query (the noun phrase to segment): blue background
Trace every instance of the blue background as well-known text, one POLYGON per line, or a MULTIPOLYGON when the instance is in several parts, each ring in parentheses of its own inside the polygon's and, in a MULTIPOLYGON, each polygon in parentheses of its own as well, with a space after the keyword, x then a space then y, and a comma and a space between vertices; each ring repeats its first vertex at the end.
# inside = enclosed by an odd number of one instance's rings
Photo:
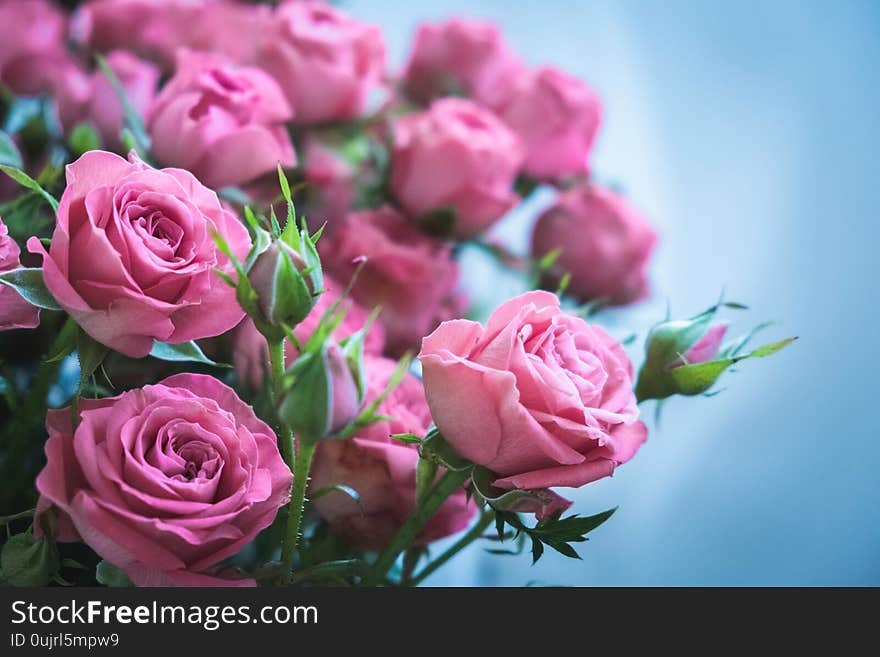
MULTIPOLYGON (((724 285, 729 297, 750 304, 752 311, 731 316, 740 331, 766 318, 778 321, 766 338, 798 334, 802 340, 772 359, 750 362, 725 380, 726 392, 712 399, 673 399, 639 455, 610 478, 574 492, 578 512, 591 513, 619 504, 619 512, 581 547, 582 563, 549 554, 533 568, 528 557, 492 557, 476 547, 432 578, 434 584, 520 585, 531 582, 572 585, 880 585, 880 525, 878 400, 877 267, 873 259, 880 239, 878 160, 880 149, 880 2, 662 2, 640 1, 576 2, 376 2, 343 2, 347 11, 383 25, 394 65, 402 64, 414 27, 420 21, 459 14, 494 18, 529 64, 553 63, 587 80, 603 96, 606 117, 593 162, 600 179, 618 182, 658 227, 663 239, 653 263, 654 300, 606 318, 618 335, 645 330, 664 313, 667 298, 675 315, 689 315, 711 305, 724 285)), ((530 208, 511 216, 499 230, 520 246, 530 208)), ((515 281, 491 280, 494 295, 518 292, 515 281)), ((486 265, 471 257, 467 264, 470 272, 486 265)), ((487 302, 487 290, 475 290, 476 299, 487 302)))

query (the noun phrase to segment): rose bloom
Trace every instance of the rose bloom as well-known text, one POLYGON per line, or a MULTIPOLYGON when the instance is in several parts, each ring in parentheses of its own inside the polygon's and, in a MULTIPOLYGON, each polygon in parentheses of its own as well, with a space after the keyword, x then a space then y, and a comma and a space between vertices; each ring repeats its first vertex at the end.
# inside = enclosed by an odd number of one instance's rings
POLYGON ((218 335, 234 327, 245 315, 235 299, 235 291, 214 273, 215 268, 231 274, 231 262, 214 246, 213 230, 223 236, 236 256, 243 259, 251 247, 247 231, 232 213, 222 208, 215 193, 201 185, 190 173, 179 169, 151 169, 132 153, 127 160, 105 151, 90 151, 67 167, 67 185, 60 200, 56 224, 48 254, 36 236, 28 240, 29 251, 43 255, 44 282, 59 304, 97 341, 134 359, 148 355, 155 340, 177 343, 218 335))
POLYGON ((71 30, 74 40, 102 52, 118 49, 125 49, 159 63, 167 70, 173 70, 178 49, 185 48, 201 51, 223 53, 242 65, 255 62, 259 42, 272 20, 271 10, 264 6, 221 0, 92 0, 83 4, 74 15, 71 30))
POLYGON ((417 30, 412 50, 403 77, 407 93, 418 102, 425 103, 442 96, 467 96, 493 107, 514 83, 523 66, 504 41, 498 28, 493 22, 459 18, 453 18, 446 21, 420 25, 417 30))
POLYGON ((540 518, 569 503, 546 490, 555 487, 578 487, 612 474, 617 466, 629 460, 648 436, 646 426, 641 422, 632 386, 632 366, 621 345, 600 328, 561 310, 557 296, 540 290, 517 296, 494 310, 485 327, 468 319, 445 322, 423 341, 420 357, 428 403, 438 429, 458 454, 492 471, 496 488, 539 491, 542 502, 532 509, 540 518))
POLYGON ((274 80, 260 69, 233 65, 223 56, 184 51, 179 55, 177 72, 161 91, 153 106, 148 123, 148 130, 153 140, 152 151, 162 163, 187 169, 207 185, 214 188, 245 183, 259 176, 276 170, 277 164, 290 168, 296 164, 296 156, 284 123, 293 116, 292 110, 274 80))
MULTIPOLYGON (((269 359, 266 339, 256 328, 251 319, 245 318, 234 332, 234 345, 233 362, 238 379, 257 389, 263 382, 269 370, 269 359)), ((344 288, 325 275, 324 280, 325 291, 318 299, 308 316, 294 327, 294 333, 301 344, 305 344, 316 329, 325 312, 340 299, 340 295, 344 288)), ((366 325, 369 313, 350 299, 344 299, 340 307, 346 311, 344 319, 330 336, 339 341, 359 331, 366 325)), ((374 324, 370 328, 365 340, 365 354, 381 354, 384 347, 384 332, 381 324, 374 324)), ((295 347, 285 339, 285 357, 286 365, 290 366, 299 354, 295 347)))
MULTIPOLYGON (((152 63, 137 57, 128 52, 120 50, 109 53, 106 58, 108 65, 116 76, 124 90, 127 99, 140 116, 148 116, 157 91, 160 74, 158 67, 152 63)), ((98 69, 91 76, 91 90, 83 119, 93 124, 101 137, 103 143, 113 150, 122 150, 123 146, 119 135, 124 124, 124 111, 118 95, 106 75, 98 69)))
POLYGON ((381 209, 350 213, 339 229, 328 238, 318 243, 325 269, 338 280, 347 282, 361 265, 352 293, 353 298, 368 310, 381 305, 379 320, 384 327, 388 352, 398 354, 413 346, 442 320, 454 316, 458 301, 455 292, 458 276, 458 266, 452 258, 450 246, 423 234, 414 224, 388 206, 381 209), (360 264, 362 257, 366 258, 365 264, 360 264))
POLYGON ((26 2, 19 0, 0 0, 0 80, 17 94, 34 95, 48 91, 43 85, 50 73, 49 64, 67 56, 64 51, 67 32, 67 21, 65 16, 53 3, 46 0, 33 0, 26 2))
POLYGON ((45 449, 48 462, 35 481, 40 494, 35 525, 38 533, 46 527, 39 520, 54 506, 57 512, 55 533, 59 541, 84 541, 102 557, 122 569, 138 586, 254 586, 254 580, 233 580, 216 577, 213 567, 238 551, 274 520, 277 510, 288 501, 292 475, 278 452, 275 433, 229 387, 207 375, 179 374, 156 384, 104 399, 81 399, 79 424, 73 429, 69 409, 49 411, 47 422, 49 437, 45 449))
POLYGON ((542 67, 520 76, 513 90, 496 109, 497 113, 524 141, 526 152, 523 168, 526 173, 537 179, 556 179, 585 173, 588 168, 588 159, 601 121, 601 103, 599 97, 583 82, 552 67, 542 67))
POLYGON ((444 98, 433 102, 425 112, 403 116, 393 126, 394 140, 392 159, 391 185, 395 198, 407 212, 415 217, 421 217, 432 211, 451 210, 454 214, 453 232, 457 237, 466 238, 482 232, 520 201, 513 189, 513 184, 522 160, 523 151, 518 137, 489 111, 466 99, 444 98))
POLYGON ((560 250, 549 276, 549 282, 554 283, 565 273, 571 274, 567 292, 583 300, 602 300, 608 304, 623 305, 642 299, 648 295, 647 266, 657 240, 656 233, 643 217, 620 195, 595 185, 579 185, 561 193, 556 203, 540 216, 533 231, 531 250, 534 257, 539 258, 555 249, 560 250))
MULTIPOLYGON (((0 330, 23 329, 34 328, 39 325, 39 309, 28 302, 13 288, 0 284, 0 330)), ((19 246, 8 234, 8 228, 0 218, 0 273, 4 273, 21 267, 19 246)))
POLYGON ((276 9, 269 32, 263 40, 258 63, 276 79, 295 110, 297 123, 310 124, 355 118, 364 112, 370 93, 380 87, 384 73, 386 49, 380 28, 357 20, 323 2, 285 2, 276 9))
MULTIPOLYGON (((416 507, 416 470, 419 458, 418 447, 394 440, 390 436, 397 433, 425 434, 432 422, 421 383, 413 375, 407 375, 378 408, 378 413, 391 418, 367 425, 352 439, 342 441, 324 440, 318 444, 309 484, 312 495, 320 489, 336 485, 348 486, 358 493, 360 506, 353 498, 341 491, 330 492, 312 501, 315 509, 329 524, 334 532, 344 538, 350 545, 366 549, 379 550, 386 546, 416 507)), ((419 534, 415 543, 422 545, 460 531, 466 527, 476 511, 475 503, 467 501, 465 491, 461 489, 448 498, 419 534)), ((379 395, 384 389, 396 365, 394 361, 382 358, 366 358, 365 364, 368 380, 367 403, 379 395)))

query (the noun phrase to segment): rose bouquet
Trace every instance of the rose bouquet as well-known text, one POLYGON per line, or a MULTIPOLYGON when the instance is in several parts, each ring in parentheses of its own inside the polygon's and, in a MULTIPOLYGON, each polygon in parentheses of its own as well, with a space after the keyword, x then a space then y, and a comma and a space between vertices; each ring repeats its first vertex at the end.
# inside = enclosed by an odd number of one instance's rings
POLYGON ((0 389, 3 540, 0 577, 7 585, 88 584, 155 586, 417 585, 473 541, 494 541, 497 553, 529 550, 536 561, 548 547, 567 556, 614 511, 574 513, 559 488, 578 488, 607 476, 635 456, 649 434, 639 404, 707 393, 734 363, 775 353, 791 339, 748 348, 755 331, 728 341, 720 312, 744 306, 723 300, 689 319, 666 318, 648 332, 638 375, 621 341, 601 326, 604 307, 627 305, 648 296, 647 268, 657 235, 632 201, 595 181, 588 164, 602 115, 600 99, 586 84, 551 66, 525 66, 491 23, 459 19, 420 26, 402 72, 389 72, 381 30, 320 2, 242 3, 220 0, 95 0, 64 7, 46 0, 0 0, 0 170, 0 389), (462 250, 477 247, 520 278, 523 292, 487 314, 471 307, 459 263, 462 250), (534 219, 530 253, 514 253, 495 226, 538 187, 555 191, 555 202, 534 219), (428 552, 431 542, 457 536, 441 554, 428 552))

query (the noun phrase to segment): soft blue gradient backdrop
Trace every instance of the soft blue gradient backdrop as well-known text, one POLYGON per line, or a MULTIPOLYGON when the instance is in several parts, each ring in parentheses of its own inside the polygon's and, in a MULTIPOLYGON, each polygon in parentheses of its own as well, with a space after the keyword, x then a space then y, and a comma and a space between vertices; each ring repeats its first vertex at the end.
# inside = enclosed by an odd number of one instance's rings
MULTIPOLYGON (((593 163, 601 179, 619 182, 660 229, 663 241, 652 266, 655 300, 609 318, 619 336, 629 327, 642 331, 663 314, 667 297, 676 315, 692 314, 713 303, 723 285, 731 298, 749 303, 753 311, 732 316, 740 330, 767 318, 779 321, 766 337, 802 336, 800 342, 772 359, 749 362, 725 380, 726 392, 711 399, 674 399, 642 451, 613 477, 575 492, 576 509, 586 514, 619 505, 619 513, 580 548, 583 563, 549 555, 532 568, 528 556, 494 558, 475 548, 431 579, 434 584, 522 585, 530 581, 568 585, 880 585, 880 426, 878 408, 878 267, 874 259, 880 239, 880 128, 880 3, 871 1, 677 2, 534 2, 484 1, 391 2, 343 2, 354 15, 383 24, 395 66, 403 62, 414 27, 419 21, 461 14, 493 18, 529 63, 554 63, 590 82, 605 100, 606 118, 593 163)), ((522 245, 523 216, 512 216, 501 230, 522 245)), ((514 285, 498 280, 494 292, 517 292, 514 285)))

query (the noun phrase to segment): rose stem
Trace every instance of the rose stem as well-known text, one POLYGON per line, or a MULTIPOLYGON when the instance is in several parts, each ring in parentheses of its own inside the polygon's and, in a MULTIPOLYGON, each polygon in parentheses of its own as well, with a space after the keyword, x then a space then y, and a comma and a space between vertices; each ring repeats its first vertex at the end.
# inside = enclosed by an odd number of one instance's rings
POLYGON ((495 517, 494 509, 490 507, 483 512, 478 521, 463 537, 444 552, 440 556, 433 560, 417 575, 409 582, 410 586, 417 586, 429 576, 463 549, 482 536, 487 527, 492 523, 495 517))
MULTIPOLYGON (((270 380, 272 387, 273 399, 277 408, 282 392, 282 385, 285 368, 284 339, 274 342, 267 339, 270 363, 270 380)), ((295 455, 293 433, 279 417, 278 422, 280 433, 280 447, 283 458, 293 473, 295 455)))
POLYGON ((364 579, 363 584, 367 586, 374 586, 385 581, 386 574, 394 564, 400 553, 410 546, 420 531, 449 496, 463 485, 471 475, 470 469, 459 471, 448 470, 441 478, 434 487, 421 501, 413 513, 399 530, 385 550, 380 554, 373 566, 369 575, 364 579))
POLYGON ((284 583, 289 582, 293 558, 299 537, 310 467, 315 450, 317 444, 300 441, 296 454, 294 476, 285 535, 282 547, 282 562, 284 583))

